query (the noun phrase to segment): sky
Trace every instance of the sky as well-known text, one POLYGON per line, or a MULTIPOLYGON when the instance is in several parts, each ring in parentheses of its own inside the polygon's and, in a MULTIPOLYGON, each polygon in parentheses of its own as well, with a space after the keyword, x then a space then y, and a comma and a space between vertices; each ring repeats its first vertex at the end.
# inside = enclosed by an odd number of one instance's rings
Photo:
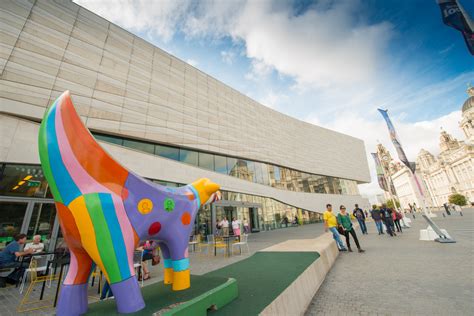
MULTIPOLYGON (((440 10, 435 0, 297 0, 293 1, 265 0, 190 1, 178 0, 73 0, 77 3, 185 61, 266 106, 298 119, 364 139, 372 182, 358 186, 362 194, 369 197, 382 192, 377 185, 374 164, 370 155, 379 141, 396 156, 384 122, 376 108, 387 108, 409 159, 413 161, 422 148, 438 154, 441 128, 461 140, 465 138, 457 123, 461 120, 461 106, 467 98, 466 89, 470 81, 474 86, 474 58, 469 53, 460 32, 443 24, 440 10)), ((474 0, 458 0, 468 13, 474 19, 474 0)))

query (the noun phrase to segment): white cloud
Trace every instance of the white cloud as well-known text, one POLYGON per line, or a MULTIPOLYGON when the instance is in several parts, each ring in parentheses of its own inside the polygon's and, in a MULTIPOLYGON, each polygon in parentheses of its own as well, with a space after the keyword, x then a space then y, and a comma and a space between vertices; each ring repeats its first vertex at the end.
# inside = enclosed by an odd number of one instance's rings
POLYGON ((210 0, 202 2, 196 2, 180 0, 157 1, 137 0, 102 0, 74 0, 80 4, 129 30, 158 36, 165 42, 171 39, 176 32, 183 32, 186 38, 231 36, 235 41, 242 41, 245 45, 247 57, 255 61, 256 65, 274 69, 283 74, 294 78, 298 84, 320 87, 326 87, 336 84, 360 83, 372 80, 384 56, 384 48, 392 32, 389 23, 369 24, 364 22, 359 18, 360 2, 353 0, 346 0, 335 3, 322 1, 320 5, 311 7, 301 15, 295 16, 290 7, 277 1, 224 1, 210 0))
POLYGON ((232 65, 236 56, 234 52, 230 50, 226 50, 228 51, 221 51, 221 58, 224 63, 228 65, 232 65))
MULTIPOLYGON (((341 112, 330 121, 322 121, 315 115, 309 117, 307 121, 311 123, 329 128, 364 140, 372 181, 368 184, 359 185, 360 193, 369 196, 369 197, 382 192, 378 186, 373 159, 369 153, 376 151, 376 145, 381 142, 390 152, 393 158, 398 160, 396 152, 391 142, 385 122, 375 109, 371 112, 367 113, 363 115, 349 109, 341 112), (378 120, 373 118, 374 115, 378 116, 378 120)), ((439 138, 441 130, 440 127, 460 140, 464 140, 464 136, 460 128, 458 123, 461 119, 461 111, 454 111, 448 114, 429 121, 421 121, 413 123, 401 120, 397 117, 391 117, 409 161, 415 161, 417 155, 422 148, 427 150, 436 155, 439 153, 439 138)))
POLYGON ((199 62, 193 59, 187 59, 186 62, 187 63, 194 67, 198 67, 196 66, 200 63, 199 62))
POLYGON ((285 94, 280 92, 276 92, 272 90, 270 90, 261 98, 259 98, 258 102, 270 108, 275 109, 280 105, 283 103, 287 102, 290 98, 285 94))

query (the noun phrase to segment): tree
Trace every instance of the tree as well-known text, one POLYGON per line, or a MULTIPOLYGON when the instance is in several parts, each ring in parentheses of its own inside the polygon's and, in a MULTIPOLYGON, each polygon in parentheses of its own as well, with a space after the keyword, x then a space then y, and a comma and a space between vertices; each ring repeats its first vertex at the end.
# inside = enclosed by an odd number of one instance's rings
POLYGON ((455 204, 461 206, 463 206, 467 204, 467 200, 465 196, 461 194, 456 193, 451 195, 450 194, 449 199, 448 197, 449 203, 455 204))
MULTIPOLYGON (((388 208, 396 209, 395 208, 395 207, 393 205, 393 200, 389 199, 391 200, 386 201, 388 202, 386 203, 388 208)), ((396 206, 397 206, 396 208, 399 208, 400 206, 400 202, 398 201, 396 201, 396 206)))

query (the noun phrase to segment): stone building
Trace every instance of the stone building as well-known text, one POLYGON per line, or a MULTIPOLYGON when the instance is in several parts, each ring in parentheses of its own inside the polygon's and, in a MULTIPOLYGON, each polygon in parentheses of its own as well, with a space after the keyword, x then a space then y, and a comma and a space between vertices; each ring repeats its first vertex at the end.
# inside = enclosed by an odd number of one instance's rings
MULTIPOLYGON (((458 140, 444 130, 440 135, 440 153, 436 156, 424 149, 421 149, 416 159, 417 173, 422 179, 422 184, 425 194, 427 206, 439 207, 448 202, 449 196, 454 193, 459 193, 465 196, 472 204, 474 200, 474 127, 473 123, 474 117, 474 87, 469 87, 467 91, 470 97, 462 105, 462 119, 459 124, 465 135, 466 139, 463 142, 458 140)), ((416 195, 417 191, 414 182, 407 168, 400 163, 391 162, 390 174, 402 206, 404 208, 408 208, 408 203, 420 205, 420 197, 416 195)))

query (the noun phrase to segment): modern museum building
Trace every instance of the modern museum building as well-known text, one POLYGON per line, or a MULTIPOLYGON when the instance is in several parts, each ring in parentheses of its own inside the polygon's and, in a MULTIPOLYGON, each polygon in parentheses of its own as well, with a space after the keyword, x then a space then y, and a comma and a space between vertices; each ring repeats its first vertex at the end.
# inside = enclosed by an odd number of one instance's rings
POLYGON ((218 219, 235 217, 249 222, 252 232, 279 229, 296 218, 300 224, 317 222, 327 203, 352 207, 356 202, 365 207, 369 202, 359 195, 358 184, 371 182, 364 144, 362 140, 295 119, 264 106, 203 72, 71 1, 18 1, 0 1, 0 247, 18 233, 26 233, 29 239, 36 234, 42 235, 50 250, 54 248, 61 234, 52 197, 39 162, 38 145, 38 130, 46 109, 64 91, 69 90, 75 107, 84 123, 106 151, 126 168, 152 181, 169 186, 180 186, 205 176, 221 186, 222 200, 200 208, 194 230, 204 235, 212 232, 218 219))

